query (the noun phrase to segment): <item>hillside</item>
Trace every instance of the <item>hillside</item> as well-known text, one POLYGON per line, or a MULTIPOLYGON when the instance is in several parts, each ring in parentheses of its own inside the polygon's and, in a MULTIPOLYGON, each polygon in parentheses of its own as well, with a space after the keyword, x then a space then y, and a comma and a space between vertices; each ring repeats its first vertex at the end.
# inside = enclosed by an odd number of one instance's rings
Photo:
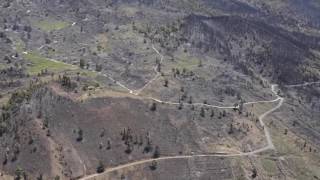
POLYGON ((315 0, 274 0, 270 1, 254 0, 93 0, 2 0, 0 6, 0 179, 20 180, 35 179, 61 180, 76 179, 86 180, 125 179, 135 180, 146 179, 286 179, 319 179, 320 155, 320 118, 320 3, 315 0))

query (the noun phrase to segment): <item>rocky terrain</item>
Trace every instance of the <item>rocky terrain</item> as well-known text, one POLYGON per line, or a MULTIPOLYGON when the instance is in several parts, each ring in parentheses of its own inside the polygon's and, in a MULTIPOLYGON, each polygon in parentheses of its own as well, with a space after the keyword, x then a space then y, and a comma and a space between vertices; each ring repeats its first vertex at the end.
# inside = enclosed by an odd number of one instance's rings
POLYGON ((97 0, 2 0, 0 6, 0 179, 55 179, 88 179, 175 179, 320 179, 320 140, 320 3, 316 0, 274 0, 270 1, 254 0, 97 0))

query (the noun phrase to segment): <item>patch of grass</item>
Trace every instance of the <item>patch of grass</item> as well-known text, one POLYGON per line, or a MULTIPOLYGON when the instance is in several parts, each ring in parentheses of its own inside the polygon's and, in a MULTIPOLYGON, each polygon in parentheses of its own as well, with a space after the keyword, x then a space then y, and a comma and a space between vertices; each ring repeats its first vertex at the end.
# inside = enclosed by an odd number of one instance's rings
POLYGON ((289 159, 290 166, 297 177, 295 178, 298 179, 305 180, 309 180, 314 179, 314 176, 317 175, 318 171, 318 166, 317 169, 314 173, 313 171, 309 169, 311 167, 309 163, 305 163, 307 162, 302 158, 295 158, 290 160, 289 159))
POLYGON ((35 52, 30 52, 27 54, 23 54, 24 58, 32 63, 31 66, 28 67, 27 70, 30 75, 36 75, 41 72, 41 70, 47 69, 49 72, 53 72, 57 73, 65 71, 72 71, 74 74, 79 73, 83 76, 87 76, 91 78, 96 78, 97 76, 97 72, 87 70, 78 68, 75 66, 71 65, 61 62, 53 61, 48 58, 44 57, 39 54, 35 52))
POLYGON ((319 167, 320 164, 319 163, 315 165, 313 164, 308 164, 310 171, 314 173, 315 176, 320 177, 320 173, 319 169, 320 165, 319 167))
POLYGON ((94 38, 98 41, 96 45, 91 47, 91 50, 99 52, 105 52, 109 53, 112 52, 112 46, 109 44, 111 44, 111 40, 109 39, 108 38, 107 34, 100 34, 98 35, 94 38))
POLYGON ((268 159, 261 159, 262 167, 263 165, 264 170, 271 174, 274 174, 272 173, 277 172, 277 169, 276 162, 272 160, 268 159))
POLYGON ((80 70, 80 74, 83 76, 87 76, 92 78, 96 78, 97 76, 97 72, 85 70, 80 70))
POLYGON ((288 135, 284 135, 283 132, 284 131, 280 132, 279 129, 273 128, 271 126, 272 134, 272 138, 275 146, 277 150, 280 154, 284 154, 297 155, 301 153, 301 152, 298 147, 297 147, 293 141, 288 135))
POLYGON ((278 151, 279 152, 283 154, 297 154, 299 153, 294 146, 289 144, 289 143, 284 140, 283 140, 281 136, 279 137, 280 136, 275 136, 273 137, 275 145, 278 151))
POLYGON ((4 69, 8 66, 6 64, 0 63, 0 70, 4 69))
POLYGON ((60 30, 65 28, 69 26, 70 24, 67 22, 55 20, 43 20, 35 22, 34 21, 34 26, 35 26, 42 30, 43 31, 50 32, 56 30, 60 30))
POLYGON ((49 48, 47 51, 47 55, 50 56, 54 56, 56 53, 57 52, 53 49, 49 48))
POLYGON ((25 43, 19 38, 18 38, 14 41, 14 45, 18 53, 19 52, 23 52, 25 49, 25 43))
POLYGON ((55 72, 61 72, 67 70, 74 70, 77 68, 73 66, 65 64, 61 62, 55 62, 38 54, 33 52, 29 52, 29 53, 24 55, 24 58, 32 63, 32 65, 27 68, 29 74, 34 75, 35 75, 41 72, 41 70, 47 69, 48 71, 55 72))
POLYGON ((10 96, 9 94, 5 95, 2 94, 2 97, 0 99, 0 106, 3 107, 4 106, 9 102, 10 96))
POLYGON ((186 54, 180 54, 179 56, 175 56, 176 67, 179 68, 186 68, 184 69, 190 70, 194 69, 198 67, 199 63, 200 60, 194 57, 189 56, 186 54))
POLYGON ((120 7, 120 10, 124 15, 129 16, 134 16, 138 11, 138 9, 137 8, 124 6, 125 7, 120 7))
POLYGON ((285 158, 288 162, 289 168, 296 175, 296 179, 301 179, 305 180, 310 179, 314 179, 314 175, 320 177, 319 166, 319 156, 317 153, 313 154, 308 152, 303 152, 296 144, 295 146, 294 137, 288 135, 284 135, 283 132, 278 132, 280 131, 272 127, 272 138, 277 150, 278 154, 283 154, 288 156, 293 155, 292 157, 285 158))
POLYGON ((198 60, 195 59, 195 58, 192 58, 188 59, 179 59, 177 63, 177 66, 180 68, 185 68, 189 70, 193 69, 198 66, 198 60))

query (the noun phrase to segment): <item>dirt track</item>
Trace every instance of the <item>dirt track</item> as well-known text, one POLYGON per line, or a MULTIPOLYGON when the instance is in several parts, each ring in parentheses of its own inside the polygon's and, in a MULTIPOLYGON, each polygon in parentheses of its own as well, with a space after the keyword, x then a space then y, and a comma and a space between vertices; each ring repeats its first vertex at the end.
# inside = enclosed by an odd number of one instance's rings
MULTIPOLYGON (((275 150, 274 144, 273 144, 269 129, 265 125, 264 121, 263 121, 266 116, 277 110, 283 105, 284 99, 277 94, 276 89, 277 85, 272 83, 271 88, 272 93, 278 98, 273 100, 263 101, 256 101, 244 103, 244 105, 247 105, 261 103, 270 103, 279 101, 278 105, 259 116, 259 121, 261 126, 263 127, 267 142, 267 146, 248 152, 233 153, 229 153, 221 152, 213 154, 202 154, 188 155, 166 156, 154 159, 147 159, 129 163, 111 168, 105 170, 105 172, 100 174, 94 174, 86 176, 79 180, 87 180, 98 176, 102 176, 107 173, 115 171, 121 169, 138 165, 154 161, 159 161, 171 159, 184 159, 198 157, 225 157, 248 156, 252 156, 265 151, 270 150, 275 150)), ((141 96, 140 93, 149 85, 161 75, 157 70, 157 68, 155 65, 154 70, 156 73, 155 77, 150 80, 141 88, 137 90, 130 89, 128 87, 112 78, 109 74, 98 72, 99 74, 104 76, 108 78, 114 82, 121 87, 127 90, 129 94, 137 96, 141 96)), ((226 109, 232 109, 238 107, 232 106, 221 106, 211 105, 200 103, 193 103, 192 106, 204 106, 213 108, 226 109)), ((151 97, 144 97, 146 98, 155 101, 159 103, 170 105, 180 105, 177 102, 163 101, 159 99, 151 97)), ((320 82, 310 82, 308 83, 299 84, 293 85, 288 85, 285 87, 298 87, 316 84, 320 83, 320 82)), ((163 62, 163 55, 152 45, 153 50, 161 57, 160 64, 163 62)), ((49 59, 55 62, 64 63, 56 60, 49 59)), ((83 161, 84 169, 86 169, 83 161)), ((192 105, 190 104, 184 104, 187 105, 192 105)), ((27 51, 23 53, 28 53, 27 51)))

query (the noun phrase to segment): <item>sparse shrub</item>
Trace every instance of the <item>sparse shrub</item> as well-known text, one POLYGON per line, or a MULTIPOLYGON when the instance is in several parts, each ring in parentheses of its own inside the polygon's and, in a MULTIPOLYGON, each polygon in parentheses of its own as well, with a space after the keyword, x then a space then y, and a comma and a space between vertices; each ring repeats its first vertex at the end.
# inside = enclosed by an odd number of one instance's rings
POLYGON ((222 115, 224 118, 226 116, 226 112, 227 111, 223 110, 222 115))
POLYGON ((152 151, 152 148, 151 143, 148 137, 147 138, 147 143, 143 151, 143 153, 148 153, 152 151))
POLYGON ((198 65, 198 67, 202 67, 202 62, 203 61, 199 60, 198 65))
POLYGON ((7 132, 7 124, 5 122, 1 122, 0 125, 0 136, 1 138, 3 134, 7 132))
POLYGON ((37 180, 43 180, 43 175, 41 173, 37 178, 37 180))
POLYGON ((152 164, 149 166, 150 170, 154 171, 155 170, 157 169, 157 162, 156 161, 152 161, 152 164))
POLYGON ((192 96, 190 96, 188 102, 190 104, 192 104, 192 96))
POLYGON ((168 80, 166 78, 164 81, 164 87, 168 87, 168 80))
POLYGON ((105 170, 105 166, 102 161, 100 161, 98 166, 96 170, 97 173, 103 173, 105 170))
POLYGON ((72 87, 71 78, 65 75, 64 74, 61 81, 61 85, 65 87, 70 88, 72 87))
POLYGON ((182 93, 181 97, 181 101, 182 101, 186 100, 188 96, 188 92, 186 91, 182 93))
POLYGON ((46 134, 49 138, 51 136, 51 132, 49 128, 47 131, 47 134, 46 134))
POLYGON ((161 64, 159 62, 156 67, 157 72, 161 72, 161 64))
POLYGON ((2 38, 6 37, 5 33, 4 32, 0 32, 0 38, 2 38))
POLYGON ((180 75, 180 70, 178 69, 176 69, 176 75, 180 75))
POLYGON ((205 111, 203 107, 201 107, 200 111, 200 115, 201 117, 205 117, 205 111))
MULTIPOLYGON (((45 129, 49 127, 49 122, 47 118, 45 118, 43 124, 43 129, 45 129)), ((40 112, 41 112, 41 111, 40 110, 40 112)))
POLYGON ((104 137, 105 133, 105 129, 103 128, 100 134, 100 137, 104 137))
POLYGON ((132 151, 132 146, 129 144, 128 144, 126 149, 125 152, 125 153, 130 154, 132 151))
POLYGON ((89 86, 90 85, 85 84, 82 88, 83 91, 87 91, 89 86))
POLYGON ((99 51, 99 52, 104 48, 100 45, 97 46, 97 51, 99 51))
POLYGON ((109 150, 111 149, 111 144, 110 140, 107 141, 107 145, 106 149, 109 150))
POLYGON ((101 70, 102 72, 102 65, 100 64, 96 64, 96 71, 100 72, 101 70))
POLYGON ((211 109, 211 112, 210 117, 214 117, 215 114, 213 109, 211 109))
POLYGON ((15 162, 18 158, 16 153, 14 153, 11 159, 11 162, 15 162))
POLYGON ((35 147, 37 146, 33 147, 30 153, 32 154, 33 153, 37 152, 37 147, 35 147))
POLYGON ((233 124, 231 123, 229 127, 228 135, 229 134, 233 134, 234 130, 233 132, 233 124))
POLYGON ((2 163, 2 165, 6 166, 5 165, 7 164, 8 160, 8 156, 9 155, 5 154, 4 159, 2 163))
POLYGON ((100 87, 100 84, 99 83, 95 83, 94 86, 96 88, 100 87))
POLYGON ((14 180, 22 180, 22 179, 24 176, 25 172, 22 168, 18 167, 15 172, 15 175, 14 180))
POLYGON ((121 180, 125 180, 125 175, 123 173, 120 178, 121 180))
POLYGON ((160 156, 160 151, 158 146, 156 146, 155 149, 153 156, 153 158, 159 158, 160 156))
POLYGON ((156 104, 157 103, 153 102, 150 108, 151 111, 156 111, 156 104))
POLYGON ((24 26, 24 31, 28 32, 29 34, 32 30, 32 27, 30 26, 24 26))
POLYGON ((83 133, 82 129, 79 129, 78 132, 78 136, 76 140, 78 141, 76 142, 81 142, 83 139, 83 133))
POLYGON ((45 42, 46 44, 50 44, 51 42, 51 40, 47 38, 46 37, 45 42))
POLYGON ((20 27, 16 24, 14 24, 12 28, 13 31, 18 31, 20 27))
POLYGON ((253 179, 257 177, 257 170, 254 168, 252 171, 251 179, 252 178, 253 179))
POLYGON ((238 112, 239 110, 239 114, 242 114, 243 112, 244 106, 244 102, 242 100, 239 105, 238 112))
POLYGON ((85 65, 85 63, 84 59, 80 59, 80 68, 82 68, 83 69, 85 65))
POLYGON ((143 139, 141 135, 140 134, 139 139, 138 145, 141 146, 143 145, 143 139))

